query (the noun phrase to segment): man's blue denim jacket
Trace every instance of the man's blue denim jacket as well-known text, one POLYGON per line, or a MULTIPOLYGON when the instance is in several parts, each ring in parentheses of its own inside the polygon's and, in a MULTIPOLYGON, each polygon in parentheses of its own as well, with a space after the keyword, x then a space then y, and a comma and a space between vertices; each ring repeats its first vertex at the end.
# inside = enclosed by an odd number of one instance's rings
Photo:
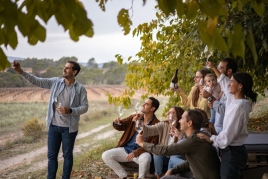
MULTIPOLYGON (((47 114, 46 121, 46 125, 49 127, 52 121, 53 115, 54 115, 53 106, 53 102, 58 99, 57 98, 61 92, 64 88, 64 78, 60 78, 56 77, 52 78, 40 78, 28 73, 24 71, 21 75, 22 76, 27 80, 33 84, 39 87, 43 88, 50 89, 50 99, 49 101, 47 114)), ((72 94, 70 102, 70 108, 72 109, 72 113, 68 116, 70 117, 69 122, 69 131, 70 133, 78 131, 78 124, 80 119, 80 115, 86 113, 88 109, 88 105, 87 92, 84 86, 79 83, 80 82, 75 82, 74 84, 74 88, 72 88, 72 94)))

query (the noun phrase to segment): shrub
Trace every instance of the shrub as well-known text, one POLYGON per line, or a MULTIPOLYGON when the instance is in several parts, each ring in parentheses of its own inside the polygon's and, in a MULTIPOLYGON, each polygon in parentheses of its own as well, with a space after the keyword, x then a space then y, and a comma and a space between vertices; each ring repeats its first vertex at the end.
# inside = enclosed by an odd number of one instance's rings
POLYGON ((43 133, 44 128, 44 124, 40 122, 39 121, 36 117, 33 118, 25 121, 25 122, 22 126, 22 131, 24 136, 29 136, 34 137, 34 139, 40 138, 43 133))

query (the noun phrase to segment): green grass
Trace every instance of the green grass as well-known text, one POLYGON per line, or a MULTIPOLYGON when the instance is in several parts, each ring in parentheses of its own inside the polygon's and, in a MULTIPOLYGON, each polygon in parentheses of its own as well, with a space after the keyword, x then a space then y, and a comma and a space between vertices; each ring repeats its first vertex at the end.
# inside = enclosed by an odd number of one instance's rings
POLYGON ((35 117, 42 121, 46 121, 45 120, 47 109, 47 103, 0 103, 0 136, 9 133, 20 131, 20 127, 25 120, 35 117))
MULTIPOLYGON (((102 134, 108 131, 113 130, 112 125, 110 125, 99 132, 98 132, 77 140, 75 146, 81 146, 87 144, 81 148, 81 153, 75 154, 72 178, 76 179, 80 178, 99 177, 103 177, 107 176, 108 168, 101 160, 101 156, 102 152, 111 148, 115 147, 122 133, 118 132, 111 138, 93 141, 95 136, 102 134)), ((79 125, 79 134, 92 130, 102 125, 111 124, 114 118, 117 117, 116 106, 110 105, 105 101, 89 101, 89 110, 86 114, 82 115, 79 125)), ((16 129, 20 131, 20 127, 16 127, 17 123, 21 124, 32 115, 38 113, 46 115, 46 103, 36 104, 17 104, 8 104, 8 108, 4 108, 10 113, 14 113, 12 109, 16 109, 17 117, 13 114, 4 113, 9 116, 13 116, 12 122, 5 127, 15 128, 11 130, 7 130, 7 132, 11 132, 16 129), (33 106, 39 106, 38 108, 34 108, 35 112, 31 114, 30 111, 26 116, 21 115, 26 113, 19 112, 22 105, 24 110, 29 110, 33 108, 33 106), (21 119, 15 119, 17 118, 23 118, 21 119)), ((249 124, 249 131, 252 133, 259 132, 266 129, 266 133, 268 130, 264 127, 268 125, 267 110, 268 106, 267 103, 268 97, 263 98, 259 98, 257 103, 254 107, 254 111, 250 114, 251 118, 249 124)), ((7 145, 9 149, 0 151, 0 158, 11 155, 15 155, 21 152, 25 153, 32 150, 46 145, 45 141, 47 133, 44 133, 43 139, 35 141, 29 145, 19 145, 27 143, 27 139, 18 139, 14 141, 8 141, 7 145)), ((46 169, 47 168, 30 173, 25 173, 19 178, 26 179, 30 176, 33 178, 46 178, 46 169)), ((160 120, 164 118, 161 115, 166 99, 160 99, 162 104, 156 113, 156 115, 160 120)), ((135 111, 133 106, 127 109, 121 118, 126 117, 135 111)), ((60 161, 58 171, 57 178, 61 178, 60 176, 62 172, 62 161, 60 161)), ((0 110, 4 106, 7 104, 0 104, 0 110)), ((40 117, 43 121, 46 117, 40 117)))

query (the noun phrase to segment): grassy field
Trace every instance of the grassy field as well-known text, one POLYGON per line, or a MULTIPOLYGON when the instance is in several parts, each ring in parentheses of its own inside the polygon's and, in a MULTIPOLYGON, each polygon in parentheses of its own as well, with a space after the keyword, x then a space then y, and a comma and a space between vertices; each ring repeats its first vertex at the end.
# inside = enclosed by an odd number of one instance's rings
MULTIPOLYGON (((47 131, 47 127, 44 128, 43 136, 39 139, 30 139, 22 135, 21 128, 25 121, 34 117, 38 118, 38 121, 45 123, 45 119, 47 108, 47 103, 0 103, 1 112, 5 111, 4 116, 0 116, 1 130, 2 128, 0 139, 0 159, 3 160, 8 159, 17 155, 24 154, 46 146, 47 131)), ((114 118, 118 116, 116 106, 108 104, 108 101, 90 101, 89 106, 89 110, 86 114, 82 115, 79 125, 79 134, 83 134, 104 125, 111 124, 114 118)), ((117 135, 121 135, 121 133, 115 134, 112 138, 96 140, 97 141, 92 140, 96 136, 107 132, 113 130, 111 125, 109 125, 100 131, 86 137, 77 140, 75 145, 79 146, 79 152, 76 156, 75 167, 80 165, 80 159, 82 160, 89 150, 90 152, 93 148, 102 146, 105 147, 110 148, 114 147, 118 140, 117 135)), ((18 178, 27 178, 30 176, 35 176, 32 178, 45 178, 43 174, 47 172, 45 168, 34 172, 26 172, 18 178)), ((26 163, 17 167, 11 172, 26 171, 30 164, 26 163)), ((46 155, 42 155, 35 158, 31 163, 33 164, 46 159, 46 155)), ((134 108, 133 106, 126 110, 122 117, 123 118, 134 112, 134 108)), ((157 116, 160 116, 162 110, 167 99, 161 99, 162 104, 157 112, 157 116)), ((0 178, 11 178, 7 176, 0 174, 0 178)), ((59 173, 61 173, 61 167, 59 167, 59 173)), ((137 102, 133 100, 133 105, 137 102)))
MULTIPOLYGON (((0 160, 5 159, 19 154, 28 152, 46 145, 46 129, 41 139, 31 141, 22 135, 21 130, 21 125, 28 119, 35 117, 41 122, 45 122, 45 118, 47 109, 47 103, 0 103, 0 113, 4 115, 0 115, 0 160)), ((85 145, 80 153, 76 154, 73 170, 72 178, 78 178, 103 177, 107 175, 108 169, 106 165, 101 160, 101 153, 106 150, 112 148, 116 145, 121 134, 120 132, 116 133, 114 136, 107 139, 92 141, 95 136, 106 132, 113 129, 111 125, 110 126, 90 136, 77 141, 75 145, 85 145)), ((79 131, 79 134, 89 131, 98 127, 99 126, 111 123, 113 119, 117 116, 116 107, 107 103, 107 101, 90 101, 89 106, 89 111, 85 114, 81 116, 79 131)), ((251 118, 248 127, 250 133, 267 133, 268 129, 268 121, 267 108, 268 98, 260 98, 257 104, 254 105, 254 111, 250 114, 251 118)), ((33 172, 26 172, 18 178, 37 178, 45 178, 46 169, 41 169, 33 172)), ((160 117, 165 103, 168 101, 164 98, 160 100, 162 104, 156 114, 158 118, 163 119, 163 117, 160 117)), ((134 108, 132 106, 129 110, 128 108, 122 117, 125 117, 134 112, 134 108)), ((58 178, 60 178, 61 168, 62 164, 59 164, 58 178)), ((45 158, 38 158, 35 160, 45 160, 45 158)), ((27 166, 21 166, 22 169, 27 166)), ((136 104, 134 100, 132 104, 136 104)))

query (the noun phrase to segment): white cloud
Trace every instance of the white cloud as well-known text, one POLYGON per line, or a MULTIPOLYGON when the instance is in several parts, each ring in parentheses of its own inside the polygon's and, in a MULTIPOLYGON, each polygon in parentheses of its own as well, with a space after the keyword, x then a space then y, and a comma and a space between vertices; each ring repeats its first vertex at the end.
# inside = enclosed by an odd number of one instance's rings
MULTIPOLYGON (((4 50, 7 56, 30 58, 36 57, 37 58, 48 58, 57 60, 64 56, 74 56, 78 58, 79 62, 86 62, 93 56, 98 63, 107 62, 115 59, 115 54, 120 54, 127 58, 129 56, 134 56, 139 51, 140 45, 139 37, 133 38, 131 33, 125 37, 123 34, 122 29, 117 22, 117 15, 119 11, 123 7, 127 9, 131 8, 131 0, 126 1, 118 0, 108 1, 106 8, 106 12, 102 12, 94 0, 91 2, 84 0, 82 1, 88 13, 88 17, 93 21, 95 34, 93 38, 81 37, 79 42, 73 42, 69 37, 68 33, 64 31, 62 27, 57 24, 53 17, 46 26, 47 28, 47 38, 45 42, 32 46, 27 43, 27 39, 25 39, 21 36, 19 36, 19 43, 15 51, 10 48, 4 50)), ((132 19, 133 23, 132 30, 139 24, 144 22, 148 22, 155 17, 155 12, 154 8, 156 1, 150 2, 148 0, 146 5, 142 7, 142 1, 134 1, 133 10, 133 15, 132 19)))

